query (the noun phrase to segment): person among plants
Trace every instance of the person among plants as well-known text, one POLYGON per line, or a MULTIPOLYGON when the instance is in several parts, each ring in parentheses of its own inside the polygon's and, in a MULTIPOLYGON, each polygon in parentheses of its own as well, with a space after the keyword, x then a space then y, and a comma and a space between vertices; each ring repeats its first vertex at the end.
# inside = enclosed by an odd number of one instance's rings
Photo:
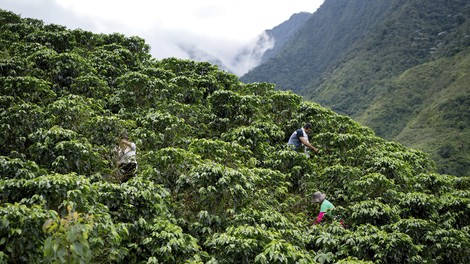
POLYGON ((308 135, 313 131, 311 123, 306 123, 303 128, 298 129, 292 133, 292 134, 289 139, 287 144, 297 151, 301 151, 303 146, 304 147, 304 151, 308 156, 307 149, 308 148, 309 148, 318 154, 319 152, 320 151, 309 142, 308 135))
POLYGON ((326 198, 326 194, 318 191, 314 193, 312 198, 314 203, 321 203, 320 207, 320 211, 318 215, 315 220, 314 224, 318 224, 322 221, 325 216, 325 215, 331 217, 332 212, 335 208, 335 207, 332 203, 325 199, 326 198))
POLYGON ((119 174, 119 179, 121 182, 125 182, 134 176, 135 172, 137 168, 136 153, 136 143, 129 141, 129 138, 125 135, 120 137, 118 145, 115 149, 117 156, 117 166, 119 174))

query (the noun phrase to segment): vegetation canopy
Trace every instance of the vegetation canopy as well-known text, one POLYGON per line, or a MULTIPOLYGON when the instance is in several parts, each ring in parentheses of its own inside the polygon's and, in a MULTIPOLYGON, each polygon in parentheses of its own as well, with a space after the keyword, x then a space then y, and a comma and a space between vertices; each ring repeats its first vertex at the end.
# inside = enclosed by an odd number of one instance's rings
POLYGON ((271 83, 242 84, 237 77, 209 64, 171 58, 160 60, 152 59, 144 39, 117 34, 95 34, 22 17, 0 9, 0 262, 9 263, 470 263, 470 178, 438 174, 433 163, 424 153, 378 137, 367 127, 290 92, 276 91, 271 83), (138 168, 135 176, 123 184, 115 180, 116 168, 113 150, 122 131, 137 145, 138 168), (320 154, 310 157, 287 148, 286 143, 291 133, 307 122, 312 122, 314 131, 309 140, 320 149, 320 154), (310 225, 320 207, 312 202, 311 195, 317 191, 325 192, 345 221, 347 229, 333 220, 319 225, 310 225))

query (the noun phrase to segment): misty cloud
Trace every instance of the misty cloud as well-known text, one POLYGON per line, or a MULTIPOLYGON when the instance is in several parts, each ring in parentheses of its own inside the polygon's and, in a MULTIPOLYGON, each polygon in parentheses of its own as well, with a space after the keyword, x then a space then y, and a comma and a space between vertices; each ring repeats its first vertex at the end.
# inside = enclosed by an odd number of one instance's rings
POLYGON ((229 66, 236 75, 240 76, 247 72, 251 69, 259 65, 261 61, 263 54, 268 50, 273 48, 275 43, 274 39, 268 36, 265 31, 255 39, 243 47, 234 57, 229 65, 229 66))

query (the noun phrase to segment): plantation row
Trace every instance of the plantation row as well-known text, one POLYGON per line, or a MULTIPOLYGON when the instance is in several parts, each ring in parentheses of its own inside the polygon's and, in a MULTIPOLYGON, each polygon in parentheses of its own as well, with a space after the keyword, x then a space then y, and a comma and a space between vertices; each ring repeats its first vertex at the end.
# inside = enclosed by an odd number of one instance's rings
POLYGON ((370 129, 290 92, 275 90, 274 84, 262 83, 242 84, 237 77, 210 64, 178 59, 153 60, 144 39, 116 34, 99 34, 52 25, 0 10, 0 143, 0 262, 11 263, 402 263, 465 263, 470 261, 470 178, 437 174, 432 163, 424 153, 376 137, 370 129), (119 136, 124 131, 137 146, 138 168, 135 177, 124 183, 117 182, 114 150, 119 136), (286 147, 290 134, 307 122, 314 124, 310 141, 320 149, 320 154, 307 156, 286 147), (310 224, 320 209, 311 199, 315 191, 323 191, 345 220, 347 228, 334 221, 318 225, 310 224))

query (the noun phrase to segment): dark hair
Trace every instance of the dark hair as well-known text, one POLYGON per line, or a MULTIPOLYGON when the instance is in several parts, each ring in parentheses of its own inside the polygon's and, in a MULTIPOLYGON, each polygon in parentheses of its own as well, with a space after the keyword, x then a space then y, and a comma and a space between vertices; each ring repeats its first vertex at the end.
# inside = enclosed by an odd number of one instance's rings
POLYGON ((312 128, 312 124, 310 123, 306 123, 304 127, 305 129, 309 129, 312 128))
POLYGON ((129 140, 129 138, 127 132, 121 132, 119 136, 120 139, 124 139, 129 140))

